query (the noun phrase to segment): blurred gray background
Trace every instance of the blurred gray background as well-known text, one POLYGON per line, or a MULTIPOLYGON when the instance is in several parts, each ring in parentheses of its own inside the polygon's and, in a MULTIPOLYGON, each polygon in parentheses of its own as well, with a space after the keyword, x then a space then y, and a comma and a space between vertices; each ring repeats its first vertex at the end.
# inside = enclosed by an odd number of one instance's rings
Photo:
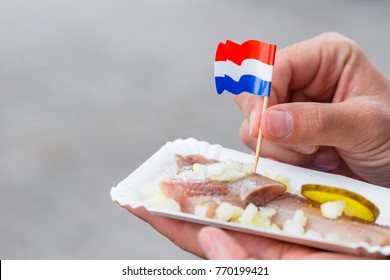
POLYGON ((213 65, 214 54, 218 42, 228 39, 240 42, 250 39, 258 39, 275 43, 279 49, 326 31, 338 31, 358 42, 369 56, 386 75, 390 75, 390 1, 356 0, 321 1, 305 0, 286 1, 180 0, 150 1, 144 0, 0 0, 0 259, 195 259, 192 255, 180 250, 146 224, 114 204, 109 197, 110 189, 123 179, 168 141, 180 138, 192 137, 247 152, 238 135, 239 126, 243 118, 228 94, 218 96, 214 90, 213 65))

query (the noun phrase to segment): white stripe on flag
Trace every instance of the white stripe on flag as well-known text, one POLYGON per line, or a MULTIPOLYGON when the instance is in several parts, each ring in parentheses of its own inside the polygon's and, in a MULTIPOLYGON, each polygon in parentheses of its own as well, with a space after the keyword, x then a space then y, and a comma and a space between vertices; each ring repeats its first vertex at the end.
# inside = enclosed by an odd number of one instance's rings
POLYGON ((215 77, 223 77, 226 75, 232 78, 233 80, 238 81, 242 75, 252 75, 257 77, 265 81, 271 82, 272 78, 273 66, 264 63, 258 60, 254 59, 247 59, 242 62, 241 66, 234 63, 228 60, 226 61, 215 61, 214 71, 215 77))

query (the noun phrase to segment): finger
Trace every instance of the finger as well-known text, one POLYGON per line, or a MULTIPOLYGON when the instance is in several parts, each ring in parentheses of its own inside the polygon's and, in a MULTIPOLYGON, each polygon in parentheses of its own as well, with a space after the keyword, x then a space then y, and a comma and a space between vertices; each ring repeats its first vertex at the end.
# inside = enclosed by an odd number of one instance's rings
MULTIPOLYGON (((258 134, 259 126, 261 122, 262 110, 264 101, 264 97, 258 96, 252 94, 246 93, 242 93, 242 94, 234 96, 234 100, 242 112, 248 122, 248 128, 249 126, 248 135, 255 138, 258 134)), ((270 96, 268 102, 269 106, 276 103, 276 96, 270 96)))
POLYGON ((351 151, 358 148, 363 148, 374 134, 381 129, 379 126, 384 118, 381 115, 380 104, 376 104, 368 98, 362 97, 357 97, 344 102, 331 104, 313 103, 299 103, 281 104, 268 109, 265 113, 262 125, 262 130, 264 137, 274 142, 292 145, 323 145, 330 146, 351 151))
POLYGON ((249 126, 249 122, 246 118, 242 123, 240 127, 240 138, 243 143, 250 149, 253 151, 255 151, 256 147, 256 138, 251 137, 249 131, 250 130, 249 126))
MULTIPOLYGON (((328 171, 333 170, 339 166, 340 159, 337 153, 333 148, 321 147, 314 145, 303 145, 299 146, 285 145, 277 143, 274 143, 264 138, 262 141, 262 147, 260 155, 261 157, 268 158, 282 162, 298 166, 317 169, 315 170, 328 171)), ((247 119, 243 121, 240 130, 240 136, 243 143, 253 151, 256 147, 256 139, 249 136, 247 132, 249 128, 247 119)))
POLYGON ((205 227, 199 232, 198 239, 201 246, 207 258, 215 260, 242 260, 254 258, 259 259, 267 259, 271 260, 286 259, 302 259, 316 251, 311 249, 262 237, 246 234, 230 231, 227 232, 221 229, 212 227, 205 227))
POLYGON ((340 81, 340 76, 346 68, 346 64, 351 61, 352 54, 360 50, 355 43, 349 39, 337 33, 325 33, 311 39, 297 43, 284 49, 277 54, 276 59, 273 76, 271 95, 275 93, 279 104, 285 102, 293 100, 323 102, 328 102, 332 101, 334 92, 340 81), (294 99, 295 92, 298 97, 294 99))
MULTIPOLYGON (((327 252, 295 244, 280 241, 263 237, 231 231, 225 231, 218 229, 214 229, 213 231, 209 230, 209 233, 214 234, 213 238, 214 246, 220 246, 219 250, 232 259, 253 259, 276 260, 300 260, 323 260, 327 259, 331 260, 344 259, 365 259, 360 257, 350 255, 327 252), (235 253, 237 257, 233 257, 235 253)), ((223 254, 217 254, 214 256, 220 256, 223 254)))
MULTIPOLYGON (((342 36, 330 35, 324 35, 305 41, 301 42, 285 48, 277 52, 275 63, 273 70, 273 77, 270 98, 274 98, 269 101, 270 106, 286 101, 289 90, 298 90, 306 87, 310 84, 317 73, 320 66, 325 69, 322 59, 322 51, 324 47, 329 48, 337 48, 337 44, 324 44, 324 41, 328 40, 332 37, 340 37, 342 36)), ((258 96, 245 93, 233 97, 235 101, 242 112, 248 120, 252 110, 261 111, 262 105, 262 98, 258 96)), ((324 61, 328 64, 333 65, 334 56, 330 56, 331 61, 324 61)), ((318 90, 318 87, 313 87, 318 90)))
POLYGON ((151 225, 155 229, 160 233, 170 239, 174 244, 178 246, 184 250, 194 254, 201 257, 204 257, 203 251, 201 249, 197 241, 197 237, 198 233, 202 227, 201 225, 197 224, 174 219, 161 216, 153 214, 148 211, 143 207, 133 208, 125 204, 124 208, 130 212, 151 225))
POLYGON ((339 166, 340 161, 338 153, 332 148, 328 147, 321 147, 317 149, 315 153, 309 154, 298 152, 296 147, 291 146, 279 145, 271 142, 266 139, 263 139, 263 146, 261 152, 262 157, 273 159, 277 161, 307 168, 310 168, 322 171, 328 171, 333 170, 339 166))
MULTIPOLYGON (((242 142, 249 148, 253 151, 255 150, 256 146, 257 139, 253 137, 251 137, 249 132, 250 128, 248 120, 244 120, 241 125, 240 128, 240 137, 242 142)), ((294 150, 303 154, 312 154, 316 152, 317 151, 319 147, 315 145, 302 145, 292 146, 290 145, 289 147, 294 150)), ((266 139, 262 140, 265 142, 270 142, 266 139)), ((263 153, 262 156, 264 156, 263 153)))
MULTIPOLYGON (((333 33, 326 33, 312 39, 295 44, 277 52, 273 73, 273 78, 270 96, 268 106, 272 107, 273 105, 292 101, 305 101, 330 102, 333 100, 341 100, 341 97, 334 98, 335 89, 340 83, 340 77, 345 68, 346 63, 350 58, 353 51, 357 49, 356 44, 341 35, 333 33)), ((234 97, 235 101, 249 123, 250 128, 249 130, 251 137, 257 137, 259 125, 260 126, 263 98, 255 95, 244 93, 234 97)), ((343 95, 345 91, 340 91, 338 95, 343 95)))
MULTIPOLYGON (((307 98, 313 99, 320 98, 323 102, 324 98, 323 94, 324 88, 333 87, 337 84, 339 75, 342 71, 349 54, 344 51, 339 53, 339 49, 352 42, 341 35, 334 33, 326 33, 312 39, 304 41, 298 43, 287 47, 277 52, 275 63, 273 70, 273 75, 269 106, 289 101, 290 97, 290 91, 301 91, 300 95, 304 92, 303 89, 307 89, 307 98)), ((263 100, 264 99, 258 96, 245 93, 233 97, 236 103, 247 119, 253 110, 261 111, 263 100)), ((328 97, 332 94, 329 90, 328 97)), ((304 98, 300 97, 301 101, 304 98)))

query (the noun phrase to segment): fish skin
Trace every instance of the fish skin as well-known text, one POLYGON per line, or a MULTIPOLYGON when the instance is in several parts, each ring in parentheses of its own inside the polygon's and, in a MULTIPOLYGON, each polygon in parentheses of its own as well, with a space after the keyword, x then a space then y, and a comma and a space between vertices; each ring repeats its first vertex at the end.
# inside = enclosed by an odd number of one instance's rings
MULTIPOLYGON (((239 179, 231 181, 222 181, 203 178, 205 179, 184 179, 174 178, 162 181, 160 187, 164 194, 178 202, 183 212, 190 213, 194 213, 195 206, 199 204, 203 205, 207 203, 211 205, 218 204, 222 202, 228 202, 234 205, 244 208, 247 204, 252 203, 257 205, 261 205, 273 199, 277 196, 286 191, 287 187, 283 184, 277 181, 268 178, 256 173, 253 173, 239 179)), ((200 155, 187 155, 189 156, 176 155, 176 159, 179 171, 190 168, 196 163, 203 164, 211 164, 219 161, 212 159, 207 159, 200 155)), ((213 215, 215 211, 209 211, 208 214, 213 215)))
MULTIPOLYGON (((230 192, 228 187, 215 180, 206 179, 202 180, 196 179, 168 179, 170 180, 165 180, 160 183, 160 188, 166 196, 175 200, 180 206, 182 212, 193 214, 196 205, 213 204, 219 205, 220 203, 225 201, 244 208, 245 204, 235 193, 230 192)), ((213 217, 214 211, 209 211, 208 217, 213 217)))
MULTIPOLYGON (((160 188, 166 196, 175 200, 180 206, 182 212, 193 214, 196 205, 202 205, 213 202, 218 205, 222 202, 228 202, 236 206, 244 208, 250 203, 260 206, 265 204, 275 198, 286 190, 286 186, 280 183, 269 179, 257 174, 253 174, 234 181, 220 181, 208 179, 183 179, 175 178, 164 180, 160 183, 160 188), (243 183, 250 181, 252 186, 251 188, 246 187, 242 190, 243 183)), ((208 217, 213 217, 214 211, 210 211, 208 217)))
POLYGON ((194 154, 185 156, 179 155, 181 154, 176 154, 176 162, 179 169, 180 170, 181 170, 186 167, 191 167, 196 163, 206 165, 208 164, 217 163, 218 161, 214 159, 208 159, 200 155, 194 154))
POLYGON ((277 181, 268 178, 256 173, 254 173, 234 181, 224 182, 222 183, 228 186, 231 192, 239 196, 241 200, 246 204, 252 203, 258 206, 262 206, 287 190, 287 187, 283 184, 277 181))

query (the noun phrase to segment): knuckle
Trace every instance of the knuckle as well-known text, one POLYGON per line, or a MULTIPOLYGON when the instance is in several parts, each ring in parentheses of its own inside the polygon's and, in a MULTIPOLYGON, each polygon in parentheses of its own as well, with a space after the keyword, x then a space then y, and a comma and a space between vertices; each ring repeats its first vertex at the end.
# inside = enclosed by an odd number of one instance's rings
POLYGON ((319 36, 322 40, 327 42, 327 44, 338 45, 344 45, 342 44, 351 45, 356 45, 356 43, 354 41, 347 37, 339 33, 335 32, 326 32, 319 35, 319 36))
POLYGON ((328 32, 320 35, 321 40, 328 46, 326 50, 331 53, 338 58, 341 64, 343 64, 354 54, 360 56, 363 54, 359 46, 356 42, 345 36, 339 33, 333 32, 328 32))
POLYGON ((313 109, 310 113, 306 119, 307 123, 307 128, 314 134, 320 135, 329 130, 333 122, 329 123, 329 119, 328 114, 326 114, 325 108, 322 106, 317 106, 313 108, 313 109))
POLYGON ((335 40, 339 41, 344 40, 347 38, 341 34, 337 32, 325 32, 319 35, 319 37, 323 39, 328 41, 330 40, 334 41, 335 40))

